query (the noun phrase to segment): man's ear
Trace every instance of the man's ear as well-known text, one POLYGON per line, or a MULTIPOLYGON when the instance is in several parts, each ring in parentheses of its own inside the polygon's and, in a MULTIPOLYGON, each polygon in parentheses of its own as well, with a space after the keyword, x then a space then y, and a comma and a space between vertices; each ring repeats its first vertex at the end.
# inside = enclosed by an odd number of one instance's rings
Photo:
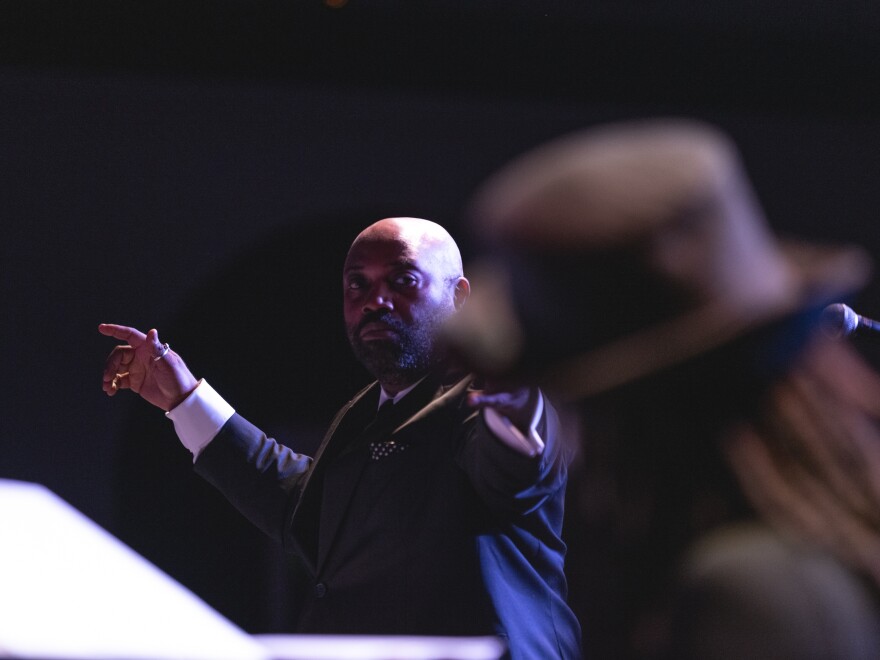
POLYGON ((470 294, 470 282, 464 277, 460 277, 455 284, 454 295, 454 304, 456 311, 461 310, 470 294))

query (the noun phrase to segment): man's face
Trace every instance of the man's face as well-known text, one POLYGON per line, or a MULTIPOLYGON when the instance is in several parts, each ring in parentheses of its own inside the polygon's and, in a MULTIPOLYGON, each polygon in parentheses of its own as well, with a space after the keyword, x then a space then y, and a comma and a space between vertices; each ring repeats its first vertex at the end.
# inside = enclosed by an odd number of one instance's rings
POLYGON ((438 328, 455 310, 453 291, 455 283, 449 281, 442 258, 435 249, 419 249, 400 237, 386 234, 357 241, 352 247, 345 262, 343 275, 344 297, 344 318, 349 339, 356 356, 374 376, 382 382, 411 383, 427 371, 439 358, 436 342, 438 328))

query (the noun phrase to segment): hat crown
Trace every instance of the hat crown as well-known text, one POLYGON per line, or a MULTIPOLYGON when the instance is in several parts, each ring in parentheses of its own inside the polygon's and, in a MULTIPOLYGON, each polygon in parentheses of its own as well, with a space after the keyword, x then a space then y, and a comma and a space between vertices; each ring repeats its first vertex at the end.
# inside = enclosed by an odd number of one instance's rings
POLYGON ((576 254, 584 261, 612 253, 622 269, 643 270, 680 305, 678 312, 724 300, 724 305, 771 306, 788 296, 794 283, 786 263, 780 256, 731 142, 711 127, 688 122, 650 122, 640 125, 614 125, 591 130, 548 144, 505 169, 487 185, 473 207, 473 215, 482 232, 505 245, 535 253, 576 254))

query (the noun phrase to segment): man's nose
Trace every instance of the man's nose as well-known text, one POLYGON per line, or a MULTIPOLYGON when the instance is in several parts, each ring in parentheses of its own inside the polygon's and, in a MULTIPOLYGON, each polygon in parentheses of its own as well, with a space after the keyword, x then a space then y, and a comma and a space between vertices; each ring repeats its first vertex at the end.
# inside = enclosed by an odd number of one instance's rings
POLYGON ((380 309, 393 309, 393 299, 390 291, 385 285, 379 285, 372 288, 364 303, 363 312, 376 311, 380 309))

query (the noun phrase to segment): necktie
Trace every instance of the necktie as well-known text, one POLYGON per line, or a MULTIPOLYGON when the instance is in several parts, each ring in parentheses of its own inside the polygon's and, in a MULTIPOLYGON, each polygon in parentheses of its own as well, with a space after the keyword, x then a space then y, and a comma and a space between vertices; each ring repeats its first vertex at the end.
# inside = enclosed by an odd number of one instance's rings
MULTIPOLYGON (((389 439, 384 441, 374 441, 369 444, 371 460, 377 461, 405 449, 405 445, 389 439)), ((392 399, 387 399, 379 408, 375 418, 370 426, 371 428, 380 429, 387 425, 393 413, 394 403, 392 399)))
POLYGON ((394 408, 394 400, 388 397, 379 407, 375 417, 374 424, 378 425, 390 418, 394 408))

